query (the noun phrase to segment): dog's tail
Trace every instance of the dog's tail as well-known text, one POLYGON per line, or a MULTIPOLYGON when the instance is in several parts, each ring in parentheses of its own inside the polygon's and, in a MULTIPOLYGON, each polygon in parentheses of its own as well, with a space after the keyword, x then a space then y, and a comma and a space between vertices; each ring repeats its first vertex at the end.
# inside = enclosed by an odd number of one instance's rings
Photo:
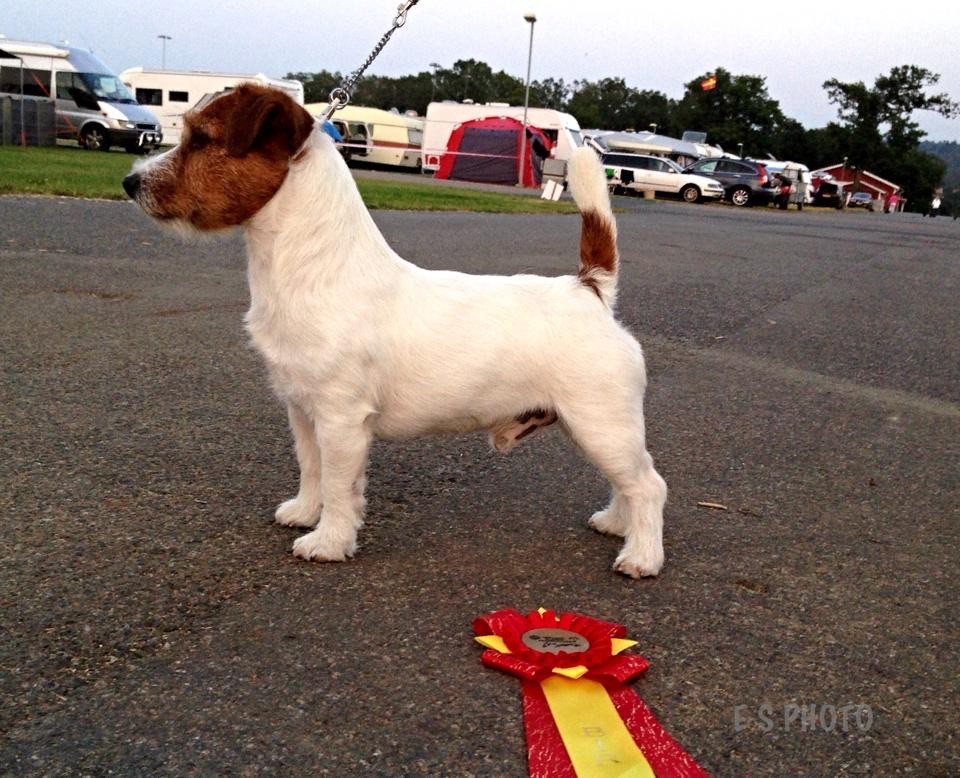
POLYGON ((571 193, 581 214, 582 220, 578 277, 582 283, 592 289, 608 307, 613 308, 616 299, 617 285, 618 257, 616 224, 611 207, 605 171, 595 152, 588 147, 581 147, 572 153, 567 166, 567 178, 571 193))

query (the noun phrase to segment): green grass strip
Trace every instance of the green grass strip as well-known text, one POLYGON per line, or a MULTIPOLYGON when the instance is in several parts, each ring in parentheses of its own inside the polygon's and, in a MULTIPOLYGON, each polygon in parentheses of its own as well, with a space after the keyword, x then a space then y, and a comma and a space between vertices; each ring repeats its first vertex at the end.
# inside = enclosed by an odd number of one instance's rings
MULTIPOLYGON (((100 152, 62 146, 38 148, 24 148, 16 146, 0 146, 0 194, 33 194, 121 200, 127 199, 120 184, 136 157, 122 152, 100 152)), ((573 213, 576 209, 568 202, 552 202, 510 192, 481 191, 463 187, 422 183, 412 174, 410 181, 386 181, 361 177, 357 179, 358 187, 367 206, 372 209, 487 212, 492 213, 573 213)))

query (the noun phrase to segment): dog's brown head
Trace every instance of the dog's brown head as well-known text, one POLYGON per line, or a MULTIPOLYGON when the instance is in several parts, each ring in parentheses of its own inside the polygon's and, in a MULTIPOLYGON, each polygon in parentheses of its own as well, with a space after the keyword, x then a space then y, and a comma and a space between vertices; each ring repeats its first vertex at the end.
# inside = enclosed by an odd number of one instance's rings
POLYGON ((175 221, 203 231, 221 229, 241 224, 251 218, 274 196, 286 177, 291 159, 309 136, 314 123, 314 118, 283 91, 244 83, 232 91, 215 99, 202 109, 186 114, 180 145, 167 152, 138 164, 123 182, 124 189, 148 214, 158 219, 175 221))

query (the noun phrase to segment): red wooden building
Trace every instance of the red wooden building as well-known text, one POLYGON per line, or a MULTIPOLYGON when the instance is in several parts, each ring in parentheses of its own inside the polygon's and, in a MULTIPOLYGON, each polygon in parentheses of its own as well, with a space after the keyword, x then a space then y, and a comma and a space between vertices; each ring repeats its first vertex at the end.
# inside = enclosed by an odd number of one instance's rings
POLYGON ((884 211, 891 195, 896 195, 895 208, 902 211, 905 201, 900 186, 884 179, 866 170, 861 170, 841 163, 814 170, 811 175, 822 174, 827 174, 833 177, 833 183, 842 184, 845 192, 850 193, 861 191, 870 193, 884 211))

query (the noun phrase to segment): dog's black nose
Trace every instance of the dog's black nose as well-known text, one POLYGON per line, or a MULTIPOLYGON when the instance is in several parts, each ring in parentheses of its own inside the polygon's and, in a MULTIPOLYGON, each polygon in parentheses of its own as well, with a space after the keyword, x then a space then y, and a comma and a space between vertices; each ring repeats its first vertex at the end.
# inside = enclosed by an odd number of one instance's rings
POLYGON ((140 187, 141 179, 140 175, 137 173, 131 173, 124 178, 122 184, 123 188, 131 199, 135 199, 140 187))

